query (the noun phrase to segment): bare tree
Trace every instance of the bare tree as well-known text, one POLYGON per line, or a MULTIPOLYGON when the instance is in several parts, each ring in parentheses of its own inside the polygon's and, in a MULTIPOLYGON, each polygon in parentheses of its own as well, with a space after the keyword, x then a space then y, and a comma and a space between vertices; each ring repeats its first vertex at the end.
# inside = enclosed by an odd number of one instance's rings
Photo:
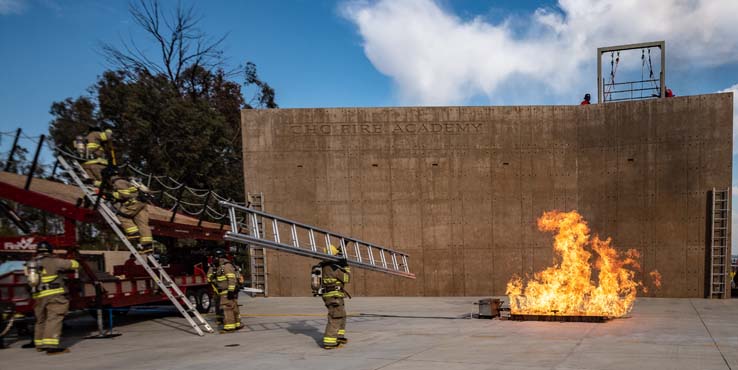
POLYGON ((197 87, 202 84, 213 71, 218 71, 225 76, 243 75, 245 79, 244 85, 253 87, 254 94, 245 106, 249 108, 277 108, 274 89, 258 77, 255 64, 247 62, 245 66, 239 66, 228 72, 223 72, 225 63, 221 46, 227 35, 212 39, 197 27, 202 19, 196 15, 193 7, 184 7, 179 3, 174 11, 169 15, 162 9, 158 0, 138 0, 138 2, 129 4, 129 11, 137 25, 143 29, 157 50, 153 56, 130 36, 128 41, 123 40, 120 48, 108 43, 102 43, 101 51, 106 60, 117 69, 125 72, 130 79, 143 74, 154 76, 162 75, 166 77, 177 91, 194 97, 198 94, 197 87))
POLYGON ((182 72, 189 68, 199 67, 209 70, 223 67, 223 53, 220 47, 227 34, 215 39, 209 37, 197 27, 201 19, 196 15, 193 7, 182 7, 180 2, 172 14, 167 15, 160 6, 158 0, 139 0, 137 4, 129 4, 129 11, 136 23, 150 36, 151 40, 159 51, 157 56, 150 56, 131 36, 128 42, 122 41, 123 47, 119 48, 108 43, 103 43, 101 48, 103 54, 109 62, 119 69, 131 72, 146 72, 151 75, 164 74, 179 89, 182 85, 182 72))

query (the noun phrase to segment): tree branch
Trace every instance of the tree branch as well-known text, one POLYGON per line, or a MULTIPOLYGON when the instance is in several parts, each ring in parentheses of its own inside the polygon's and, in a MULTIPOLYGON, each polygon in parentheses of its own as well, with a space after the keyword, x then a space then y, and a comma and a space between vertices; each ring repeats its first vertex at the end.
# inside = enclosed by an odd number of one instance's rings
POLYGON ((154 58, 135 42, 131 38, 131 42, 121 42, 122 46, 118 47, 107 44, 101 45, 101 52, 109 63, 134 75, 138 71, 145 71, 152 75, 164 74, 172 85, 178 90, 182 88, 182 72, 194 66, 199 66, 209 69, 217 67, 223 64, 223 54, 220 48, 227 35, 213 40, 209 38, 196 27, 202 19, 195 14, 194 6, 184 7, 179 3, 171 15, 165 15, 158 0, 140 0, 129 5, 129 11, 136 24, 149 36, 149 40, 158 51, 158 57, 154 58))

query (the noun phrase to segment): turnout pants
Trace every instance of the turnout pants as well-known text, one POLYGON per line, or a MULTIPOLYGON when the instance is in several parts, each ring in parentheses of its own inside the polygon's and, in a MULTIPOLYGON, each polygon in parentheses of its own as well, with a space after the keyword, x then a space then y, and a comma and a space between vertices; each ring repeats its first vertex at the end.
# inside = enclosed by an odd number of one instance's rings
POLYGON ((69 308, 69 300, 62 294, 54 295, 35 299, 34 313, 36 318, 36 322, 34 330, 34 343, 37 348, 58 348, 62 329, 62 322, 69 308))
POLYGON ((102 171, 106 166, 102 164, 96 163, 86 163, 82 165, 82 166, 85 171, 89 177, 93 179, 93 186, 100 187, 102 179, 102 171))
POLYGON ((324 334, 323 342, 324 346, 337 346, 339 338, 345 338, 346 314, 343 297, 323 297, 325 305, 328 310, 327 323, 324 334))
POLYGON ((220 298, 220 306, 223 312, 224 319, 223 324, 223 330, 234 330, 241 326, 240 319, 240 314, 237 299, 229 299, 223 294, 220 298))
POLYGON ((128 202, 122 204, 118 207, 119 217, 121 225, 129 240, 135 241, 135 239, 140 239, 138 242, 143 245, 151 244, 153 240, 149 224, 149 217, 147 205, 145 203, 138 201, 128 202))

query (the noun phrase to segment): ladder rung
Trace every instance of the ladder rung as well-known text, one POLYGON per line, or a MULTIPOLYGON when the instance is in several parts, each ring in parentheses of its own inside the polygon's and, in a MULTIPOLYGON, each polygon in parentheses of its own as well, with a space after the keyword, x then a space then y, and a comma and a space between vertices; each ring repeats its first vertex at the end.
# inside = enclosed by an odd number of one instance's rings
POLYGON ((230 217, 249 220, 247 228, 226 234, 226 240, 242 243, 252 248, 250 263, 252 270, 252 285, 261 279, 256 276, 263 271, 259 263, 264 262, 264 270, 266 270, 266 254, 262 257, 262 251, 257 251, 258 247, 278 250, 315 258, 322 259, 326 256, 322 249, 329 244, 336 245, 343 251, 349 263, 357 267, 413 278, 414 276, 407 266, 407 256, 395 251, 321 229, 279 217, 256 211, 252 208, 224 202, 220 204, 227 210, 230 217), (266 234, 260 233, 254 228, 258 220, 262 220, 267 230, 266 234))

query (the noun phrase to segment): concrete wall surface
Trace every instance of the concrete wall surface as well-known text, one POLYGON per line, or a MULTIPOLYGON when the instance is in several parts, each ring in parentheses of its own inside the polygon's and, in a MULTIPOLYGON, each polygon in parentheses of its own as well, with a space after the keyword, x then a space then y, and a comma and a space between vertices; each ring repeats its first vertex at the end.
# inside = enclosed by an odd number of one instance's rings
MULTIPOLYGON (((246 191, 264 193, 266 211, 407 252, 416 281, 356 269, 350 290, 353 295, 408 296, 502 295, 512 274, 533 273, 553 264, 552 235, 536 230, 536 220, 545 210, 578 210, 601 237, 611 237, 617 249, 638 248, 644 272, 657 269, 663 274, 663 289, 648 294, 665 297, 701 297, 705 295, 707 202, 708 190, 731 187, 732 149, 732 94, 707 95, 581 106, 448 107, 242 110, 246 191)), ((268 256, 269 295, 277 296, 309 295, 309 267, 316 262, 307 258, 269 251, 268 256)))

